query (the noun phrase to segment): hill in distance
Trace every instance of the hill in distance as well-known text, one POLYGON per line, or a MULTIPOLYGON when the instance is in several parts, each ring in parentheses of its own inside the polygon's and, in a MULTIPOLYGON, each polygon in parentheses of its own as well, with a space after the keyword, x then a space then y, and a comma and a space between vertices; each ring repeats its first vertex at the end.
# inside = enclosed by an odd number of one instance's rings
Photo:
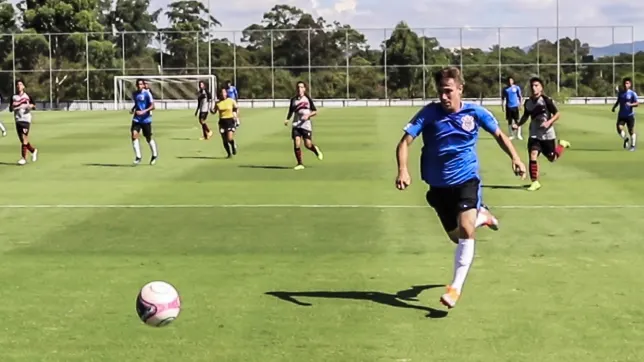
MULTIPOLYGON (((616 56, 622 53, 626 53, 629 54, 633 52, 633 44, 635 53, 644 52, 644 41, 635 41, 634 44, 628 43, 618 43, 610 45, 599 47, 591 47, 590 52, 595 58, 606 56, 616 56)), ((523 50, 528 51, 531 47, 524 47, 523 50)))

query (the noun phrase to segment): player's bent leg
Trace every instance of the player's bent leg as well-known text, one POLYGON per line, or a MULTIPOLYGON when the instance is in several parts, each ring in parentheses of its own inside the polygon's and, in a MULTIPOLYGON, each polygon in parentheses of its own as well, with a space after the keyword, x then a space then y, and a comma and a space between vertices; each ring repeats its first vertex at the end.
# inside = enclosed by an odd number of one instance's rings
MULTIPOLYGON (((303 160, 301 149, 302 138, 298 135, 293 134, 293 142, 294 152, 297 164, 294 168, 296 170, 300 170, 304 169, 303 160)), ((295 132, 295 129, 292 131, 295 132)))
POLYGON ((499 227, 499 222, 497 218, 492 214, 487 206, 481 203, 481 207, 478 209, 477 218, 475 223, 475 227, 477 228, 485 226, 491 229, 491 230, 498 231, 499 227))
POLYGON ((626 149, 630 146, 629 145, 630 140, 626 133, 625 129, 625 124, 622 120, 618 120, 616 124, 616 130, 618 135, 622 138, 623 142, 623 148, 626 149))
POLYGON ((541 188, 541 185, 539 181, 539 170, 538 157, 541 152, 537 149, 531 149, 529 156, 529 171, 531 182, 530 186, 528 187, 528 191, 535 191, 541 188))
POLYGON ((226 136, 231 149, 233 155, 236 155, 237 153, 237 146, 234 137, 234 131, 230 130, 228 131, 227 132, 227 136, 226 136))
POLYGON ((2 132, 2 136, 5 137, 7 136, 7 131, 5 126, 3 122, 1 120, 0 122, 0 131, 2 132))
POLYGON ((323 154, 319 148, 312 142, 312 138, 310 136, 304 139, 305 147, 314 153, 319 160, 323 160, 323 154))
POLYGON ((636 142, 637 136, 635 130, 635 122, 634 118, 630 118, 628 124, 627 123, 628 132, 630 136, 630 151, 635 151, 636 147, 636 142))
POLYGON ((476 207, 460 212, 458 219, 458 228, 459 238, 454 257, 454 276, 452 281, 447 288, 447 292, 440 297, 440 302, 448 308, 454 308, 460 296, 470 268, 474 258, 475 244, 475 235, 477 212, 476 207))

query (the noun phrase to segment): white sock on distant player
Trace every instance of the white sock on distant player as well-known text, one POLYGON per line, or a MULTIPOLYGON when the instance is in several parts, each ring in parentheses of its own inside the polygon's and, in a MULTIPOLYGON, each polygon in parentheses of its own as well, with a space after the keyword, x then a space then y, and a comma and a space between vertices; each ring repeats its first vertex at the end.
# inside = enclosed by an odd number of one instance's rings
POLYGON ((521 136, 521 126, 519 126, 516 131, 517 136, 521 136))
POLYGON ((635 147, 636 145, 636 134, 632 134, 631 137, 631 147, 635 147))
POLYGON ((141 153, 140 144, 138 139, 134 139, 132 143, 133 143, 133 148, 135 153, 135 157, 138 159, 142 158, 141 153))
POLYGON ((6 128, 4 124, 2 124, 4 123, 0 121, 0 132, 4 133, 5 131, 6 133, 6 128))
POLYGON ((511 125, 508 125, 508 134, 509 136, 513 136, 514 134, 514 130, 511 125))
POLYGON ((156 143, 154 139, 151 139, 149 143, 150 149, 153 157, 158 157, 158 154, 157 147, 156 143))
POLYGON ((467 277, 469 270, 474 258, 475 244, 475 239, 460 239, 455 251, 454 270, 454 277, 450 287, 457 289, 456 290, 460 293, 467 277))

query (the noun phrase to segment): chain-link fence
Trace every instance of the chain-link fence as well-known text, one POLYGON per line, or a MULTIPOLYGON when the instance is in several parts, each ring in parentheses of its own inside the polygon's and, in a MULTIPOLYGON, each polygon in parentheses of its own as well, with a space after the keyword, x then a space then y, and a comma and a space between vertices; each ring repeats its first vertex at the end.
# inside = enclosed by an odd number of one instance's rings
POLYGON ((644 69, 638 71, 636 55, 633 27, 487 28, 447 28, 411 29, 401 26, 395 29, 296 29, 263 31, 216 31, 210 34, 192 32, 39 34, 27 33, 0 35, 0 93, 6 95, 13 91, 14 80, 23 79, 33 97, 53 105, 63 101, 109 100, 114 98, 113 79, 116 75, 141 76, 214 74, 221 82, 228 80, 237 85, 241 98, 268 99, 289 97, 297 80, 309 82, 311 94, 317 98, 371 99, 376 98, 424 98, 433 96, 432 71, 447 65, 460 66, 465 74, 467 97, 498 97, 506 78, 510 75, 521 85, 531 76, 539 75, 546 80, 549 93, 559 92, 569 96, 612 96, 622 77, 631 76, 639 84, 644 69))

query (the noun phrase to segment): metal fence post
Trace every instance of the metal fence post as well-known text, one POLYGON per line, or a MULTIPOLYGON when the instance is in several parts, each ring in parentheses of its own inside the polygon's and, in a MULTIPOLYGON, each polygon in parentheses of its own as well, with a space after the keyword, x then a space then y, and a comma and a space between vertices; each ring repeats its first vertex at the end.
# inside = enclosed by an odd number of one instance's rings
POLYGON ((423 89, 422 93, 423 95, 423 99, 427 99, 426 88, 426 45, 425 43, 426 39, 425 34, 425 30, 423 27, 422 32, 422 68, 423 66, 422 73, 422 79, 423 89))
POLYGON ((350 59, 349 38, 349 29, 345 29, 345 48, 346 66, 345 73, 346 71, 345 77, 346 75, 346 99, 350 99, 350 71, 349 73, 350 65, 350 59))
POLYGON ((53 109, 53 76, 52 63, 53 59, 52 50, 52 37, 50 32, 48 35, 49 45, 48 43, 49 55, 49 82, 50 80, 49 89, 49 100, 50 110, 53 109))
POLYGON ((384 36, 383 40, 384 48, 383 56, 384 62, 383 61, 384 75, 384 98, 387 99, 389 98, 388 91, 388 81, 387 76, 388 78, 387 61, 387 31, 386 27, 383 31, 384 36))
POLYGON ((270 39, 271 67, 271 99, 275 99, 275 78, 274 57, 274 31, 270 29, 270 39))
POLYGON ((308 88, 309 92, 313 97, 312 77, 311 70, 312 72, 311 59, 311 28, 308 28, 307 34, 308 40, 308 88))
POLYGON ((88 34, 85 34, 85 45, 86 65, 86 95, 87 101, 89 104, 90 98, 90 80, 89 59, 89 39, 88 34))

